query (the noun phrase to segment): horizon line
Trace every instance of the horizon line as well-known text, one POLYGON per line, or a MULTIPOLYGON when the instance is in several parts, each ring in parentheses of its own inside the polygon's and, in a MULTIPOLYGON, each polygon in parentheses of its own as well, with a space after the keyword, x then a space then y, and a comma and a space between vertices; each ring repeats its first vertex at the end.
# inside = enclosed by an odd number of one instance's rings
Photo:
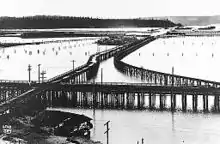
POLYGON ((116 17, 109 17, 93 16, 79 16, 63 15, 55 15, 39 14, 41 15, 36 14, 38 15, 34 15, 18 16, 0 16, 0 18, 6 17, 13 18, 17 18, 32 17, 42 16, 61 17, 74 17, 85 18, 100 19, 140 19, 155 18, 165 18, 167 19, 173 17, 211 17, 220 16, 220 14, 218 15, 192 15, 188 16, 190 15, 185 15, 177 16, 179 15, 174 16, 176 15, 170 16, 154 16, 138 17, 120 17, 122 18, 116 17))

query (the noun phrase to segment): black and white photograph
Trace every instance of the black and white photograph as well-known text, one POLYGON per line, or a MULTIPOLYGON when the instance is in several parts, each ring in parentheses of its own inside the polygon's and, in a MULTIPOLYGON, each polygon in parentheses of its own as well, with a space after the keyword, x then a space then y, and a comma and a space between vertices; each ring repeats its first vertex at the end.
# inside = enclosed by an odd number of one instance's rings
POLYGON ((220 2, 216 0, 75 0, 0 0, 0 9, 0 144, 220 144, 220 19, 220 2))

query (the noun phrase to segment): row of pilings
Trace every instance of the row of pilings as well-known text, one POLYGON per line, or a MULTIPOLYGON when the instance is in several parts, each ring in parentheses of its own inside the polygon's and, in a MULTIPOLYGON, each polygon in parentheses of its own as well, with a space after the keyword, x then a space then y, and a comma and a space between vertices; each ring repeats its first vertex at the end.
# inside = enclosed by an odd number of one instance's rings
POLYGON ((220 112, 219 94, 199 92, 189 92, 179 91, 171 92, 173 91, 168 92, 158 91, 129 91, 131 90, 121 92, 116 90, 108 91, 103 91, 100 89, 94 89, 91 91, 82 91, 84 90, 79 91, 65 90, 46 90, 36 96, 38 102, 39 102, 46 107, 63 107, 84 108, 107 109, 121 109, 134 110, 136 109, 141 110, 145 109, 156 110, 169 110, 173 111, 180 110, 184 112, 188 111, 199 112, 201 111, 206 112, 220 112))
POLYGON ((0 86, 0 103, 2 103, 6 102, 6 101, 11 99, 20 95, 30 89, 27 87, 22 87, 6 86, 0 86))
MULTIPOLYGON (((96 76, 99 67, 99 63, 102 61, 106 60, 111 57, 114 56, 121 51, 128 49, 133 46, 138 45, 144 41, 145 40, 138 40, 132 43, 129 43, 107 50, 91 55, 87 63, 72 70, 66 72, 62 74, 50 79, 46 82, 44 83, 58 83, 77 84, 86 82, 96 76)), ((23 86, 25 87, 23 88, 18 88, 15 86, 13 84, 17 85, 17 82, 11 84, 13 85, 11 86, 13 90, 9 90, 3 83, 3 87, 1 93, 1 101, 5 101, 14 97, 16 97, 21 94, 30 89, 30 85, 23 86)), ((6 84, 8 85, 7 81, 6 84)))
MULTIPOLYGON (((137 85, 138 89, 134 90, 130 87, 126 87, 124 91, 115 87, 119 87, 113 83, 111 87, 106 90, 102 87, 97 89, 94 85, 92 91, 91 89, 87 90, 84 86, 79 90, 57 89, 52 89, 50 90, 46 88, 40 93, 34 96, 36 104, 38 103, 46 107, 58 107, 56 106, 64 107, 66 106, 70 107, 112 109, 144 109, 148 108, 153 110, 155 109, 164 110, 169 109, 173 111, 180 109, 184 111, 191 110, 196 112, 201 110, 206 112, 210 111, 214 111, 219 112, 219 93, 208 93, 204 90, 194 92, 181 90, 177 91, 170 90, 166 91, 160 90, 153 90, 149 89, 146 91, 142 89, 137 85)), ((86 81, 97 73, 99 62, 104 60, 114 55, 114 62, 117 69, 124 71, 128 68, 136 68, 130 65, 122 64, 116 65, 121 62, 121 59, 130 53, 144 45, 156 39, 153 37, 149 37, 145 39, 131 44, 123 46, 111 51, 104 53, 100 53, 91 58, 88 63, 84 65, 72 72, 62 76, 51 82, 60 83, 65 82, 63 83, 74 84, 83 82, 81 80, 86 81), (92 73, 88 73, 89 70, 92 73)), ((193 86, 193 84, 197 84, 198 87, 205 85, 207 89, 211 86, 215 88, 218 87, 218 83, 213 83, 209 81, 206 81, 194 79, 187 79, 187 77, 178 77, 175 75, 169 75, 167 78, 163 73, 159 73, 154 71, 150 71, 155 73, 144 77, 148 78, 151 84, 159 85, 164 87, 172 85, 173 87, 182 86, 193 86)), ((138 68, 132 71, 132 75, 136 75, 136 77, 140 73, 139 69, 142 68, 138 68)), ((143 70, 143 72, 148 72, 148 70, 143 70)))
POLYGON ((145 39, 145 41, 139 45, 138 45, 131 47, 130 48, 119 52, 114 58, 114 64, 116 69, 126 75, 130 77, 134 77, 140 79, 142 82, 149 83, 156 85, 165 86, 171 85, 178 86, 197 86, 214 87, 216 88, 220 87, 220 83, 218 82, 200 79, 189 77, 172 74, 159 72, 142 68, 131 65, 126 63, 122 61, 122 59, 134 51, 142 46, 142 44, 146 44, 151 42, 155 40, 157 38, 153 37, 148 37, 150 38, 145 39))
MULTIPOLYGON (((143 40, 138 40, 134 42, 125 44, 111 49, 100 52, 97 53, 90 56, 86 64, 83 65, 67 72, 57 76, 48 80, 47 83, 62 83, 60 82, 72 84, 78 83, 82 83, 86 82, 90 80, 97 75, 97 73, 99 66, 100 62, 104 61, 117 54, 122 51, 125 51, 130 53, 133 47, 138 48, 146 44, 146 39, 141 39, 143 40)), ((148 42, 148 39, 147 40, 148 42)))

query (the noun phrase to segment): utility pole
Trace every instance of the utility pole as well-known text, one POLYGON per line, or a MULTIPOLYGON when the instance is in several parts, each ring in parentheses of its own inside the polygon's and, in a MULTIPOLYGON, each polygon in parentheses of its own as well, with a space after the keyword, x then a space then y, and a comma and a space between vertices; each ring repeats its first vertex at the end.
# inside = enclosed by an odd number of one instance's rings
POLYGON ((72 60, 73 65, 73 69, 74 71, 74 66, 75 60, 72 60))
POLYGON ((38 81, 40 84, 40 68, 41 64, 38 64, 38 81))
POLYGON ((175 101, 175 95, 173 94, 174 80, 174 65, 172 68, 172 79, 171 92, 171 105, 172 117, 173 115, 173 111, 175 107, 175 103, 176 99, 175 101))
POLYGON ((46 71, 45 70, 41 72, 42 77, 41 75, 42 80, 42 84, 44 82, 44 78, 47 78, 45 77, 46 71))
POLYGON ((29 84, 31 81, 31 69, 32 71, 31 66, 29 63, 28 68, 29 80, 29 84))
POLYGON ((174 65, 172 68, 172 87, 174 84, 174 65))
POLYGON ((109 126, 109 122, 111 121, 108 121, 103 125, 106 126, 106 130, 107 129, 104 134, 106 134, 107 138, 107 144, 109 144, 109 129, 110 131, 109 126))

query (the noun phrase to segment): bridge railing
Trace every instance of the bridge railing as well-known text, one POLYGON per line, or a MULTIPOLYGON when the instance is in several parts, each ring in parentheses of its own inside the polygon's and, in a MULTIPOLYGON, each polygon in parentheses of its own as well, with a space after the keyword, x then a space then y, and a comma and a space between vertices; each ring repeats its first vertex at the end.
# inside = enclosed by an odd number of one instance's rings
MULTIPOLYGON (((87 63, 84 64, 80 66, 63 73, 56 76, 47 80, 47 82, 51 82, 64 77, 70 74, 78 71, 84 68, 90 66, 88 65, 97 61, 95 61, 94 60, 95 57, 95 60, 97 60, 96 57, 101 54, 103 53, 107 53, 107 52, 111 51, 111 49, 107 49, 109 50, 106 50, 99 52, 96 53, 91 55, 88 60, 87 63)), ((113 49, 115 49, 114 47, 113 49)))
MULTIPOLYGON (((144 86, 142 87, 147 86, 151 86, 160 87, 163 85, 156 83, 157 84, 153 83, 135 83, 119 82, 85 82, 81 83, 74 84, 64 83, 59 83, 62 85, 71 86, 75 86, 73 85, 78 86, 92 85, 95 86, 131 86, 135 87, 144 86)), ((202 86, 195 85, 193 86, 189 85, 185 85, 171 84, 167 84, 169 85, 165 85, 165 87, 175 88, 176 87, 185 87, 189 88, 190 87, 197 88, 195 87, 200 88, 215 88, 215 87, 208 85, 207 86, 201 85, 202 86)))
POLYGON ((78 67, 73 70, 73 69, 63 73, 52 78, 47 80, 46 82, 48 83, 51 82, 61 79, 67 76, 72 74, 77 75, 77 73, 80 73, 82 69, 87 68, 93 64, 99 62, 100 62, 99 56, 103 55, 101 54, 111 53, 111 52, 120 50, 123 47, 127 47, 128 44, 124 44, 126 45, 117 46, 113 48, 101 51, 91 55, 88 60, 87 63, 82 65, 78 67))
POLYGON ((156 73, 160 75, 172 76, 174 77, 186 79, 198 81, 209 83, 213 83, 220 84, 220 82, 213 81, 200 79, 199 78, 195 78, 184 76, 173 74, 166 73, 153 70, 146 69, 139 67, 134 66, 130 64, 124 63, 126 62, 121 61, 118 59, 114 60, 117 61, 115 62, 120 64, 118 65, 123 65, 123 67, 131 67, 138 70, 142 71, 146 71, 152 73, 156 73))
POLYGON ((156 39, 155 37, 149 37, 141 41, 135 45, 135 44, 132 45, 127 49, 118 53, 114 58, 114 64, 117 69, 122 72, 125 72, 127 68, 128 69, 133 69, 137 73, 136 76, 141 73, 149 73, 160 76, 164 77, 168 77, 172 79, 182 79, 192 81, 196 81, 202 83, 204 83, 204 85, 215 85, 216 87, 220 87, 220 82, 213 81, 196 78, 195 78, 184 76, 173 74, 165 73, 152 70, 150 70, 134 66, 121 61, 121 60, 129 54, 147 43, 148 43, 156 39))
POLYGON ((51 82, 55 80, 70 74, 79 70, 87 66, 87 64, 83 64, 85 65, 82 65, 78 67, 76 67, 76 68, 63 73, 52 78, 47 80, 47 82, 51 82))

